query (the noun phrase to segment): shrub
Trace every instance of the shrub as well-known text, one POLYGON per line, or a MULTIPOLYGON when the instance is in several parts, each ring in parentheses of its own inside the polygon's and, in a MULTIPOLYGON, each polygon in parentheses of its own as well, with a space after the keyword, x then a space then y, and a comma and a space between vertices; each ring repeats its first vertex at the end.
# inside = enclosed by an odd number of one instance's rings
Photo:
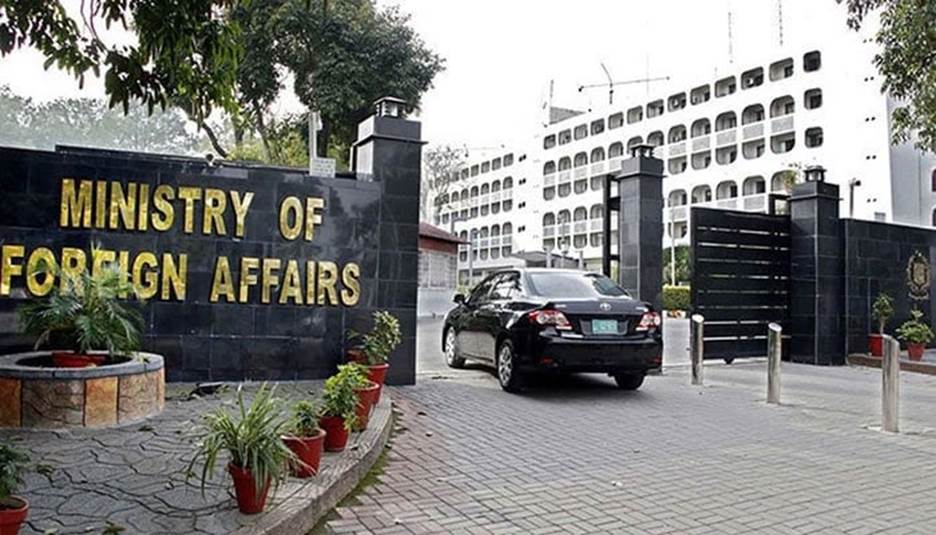
POLYGON ((883 334, 887 322, 894 314, 894 302, 890 295, 884 292, 880 292, 877 296, 872 307, 872 317, 878 321, 878 333, 883 334))
POLYGON ((28 461, 28 457, 24 454, 5 444, 0 444, 0 504, 16 492, 17 488, 22 481, 21 475, 24 464, 28 461))
POLYGON ((923 313, 918 310, 911 310, 911 319, 903 323, 897 330, 898 337, 908 343, 923 344, 927 344, 934 338, 934 334, 930 327, 926 322, 922 321, 923 313))
POLYGON ((374 365, 386 363, 389 356, 401 341, 401 333, 399 321, 393 314, 385 311, 377 311, 373 313, 374 325, 370 332, 362 336, 363 342, 363 352, 368 365, 374 365))
POLYGON ((268 480, 276 487, 286 476, 289 464, 296 462, 295 456, 286 446, 281 439, 288 425, 281 416, 279 400, 273 396, 275 389, 263 384, 248 407, 244 400, 242 384, 237 391, 237 412, 232 416, 224 406, 205 416, 205 433, 198 445, 198 450, 189 465, 189 475, 197 461, 204 459, 200 478, 203 493, 206 481, 211 477, 218 458, 222 452, 227 451, 231 465, 251 471, 259 495, 268 480))
MULTIPOLYGON (((49 296, 24 304, 19 310, 20 321, 26 333, 36 337, 35 348, 48 343, 65 345, 79 354, 85 354, 93 350, 107 350, 110 355, 132 352, 140 348, 140 333, 143 322, 140 313, 121 299, 137 295, 134 288, 116 262, 104 263, 93 275, 87 268, 78 273, 60 270, 55 266, 43 266, 39 270, 56 274, 62 278, 62 285, 54 288, 49 296)), ((98 253, 96 247, 92 252, 92 257, 98 253)))
POLYGON ((299 437, 312 437, 316 435, 319 429, 318 421, 320 412, 318 407, 313 402, 306 400, 299 400, 292 406, 290 427, 295 435, 299 437))
POLYGON ((355 389, 366 385, 368 380, 366 369, 358 363, 349 363, 338 366, 338 372, 326 380, 323 393, 323 415, 341 417, 344 421, 345 428, 349 430, 353 428, 356 422, 357 395, 355 389))
POLYGON ((672 311, 677 310, 689 310, 691 303, 691 288, 688 286, 680 286, 664 285, 662 299, 663 309, 672 311))

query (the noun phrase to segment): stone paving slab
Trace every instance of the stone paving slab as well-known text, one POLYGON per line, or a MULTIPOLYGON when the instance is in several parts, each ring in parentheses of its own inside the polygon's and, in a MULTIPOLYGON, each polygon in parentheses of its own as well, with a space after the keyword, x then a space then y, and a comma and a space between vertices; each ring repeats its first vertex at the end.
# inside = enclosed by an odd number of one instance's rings
MULTIPOLYGON (((269 504, 266 514, 249 516, 238 513, 230 480, 220 460, 215 475, 202 496, 197 478, 186 479, 186 470, 192 457, 202 416, 222 404, 234 407, 236 391, 233 387, 222 393, 190 401, 191 384, 169 384, 166 393, 166 408, 162 415, 140 423, 109 429, 78 429, 55 431, 21 430, 0 430, 0 440, 26 451, 40 470, 27 472, 21 494, 31 502, 29 518, 21 534, 50 533, 61 534, 100 533, 111 524, 123 528, 127 534, 246 533, 292 533, 294 526, 311 525, 351 489, 376 459, 389 432, 391 419, 389 396, 384 396, 366 432, 352 434, 348 449, 342 454, 325 454, 319 476, 305 480, 289 478, 269 504), (350 473, 355 479, 344 482, 338 481, 350 473)), ((320 393, 322 382, 280 383, 276 395, 290 402, 320 393)), ((257 383, 247 385, 248 398, 256 391, 257 383)))
POLYGON ((783 406, 766 406, 765 362, 737 363, 731 366, 706 365, 704 387, 690 387, 688 368, 668 369, 664 376, 650 377, 639 392, 621 392, 604 378, 541 382, 521 397, 501 392, 493 377, 459 375, 435 380, 424 378, 414 387, 391 389, 401 413, 388 464, 379 482, 362 493, 354 506, 338 508, 338 517, 325 525, 325 533, 641 533, 843 533, 936 533, 936 377, 902 374, 902 424, 907 433, 895 435, 872 430, 880 411, 880 371, 861 368, 783 365, 783 406))

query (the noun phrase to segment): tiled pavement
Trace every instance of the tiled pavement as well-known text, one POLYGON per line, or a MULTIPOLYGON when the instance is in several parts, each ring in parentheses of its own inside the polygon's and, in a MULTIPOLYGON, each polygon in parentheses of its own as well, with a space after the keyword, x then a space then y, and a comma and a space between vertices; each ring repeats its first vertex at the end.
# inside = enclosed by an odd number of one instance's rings
POLYGON ((621 392, 603 378, 540 383, 523 397, 502 393, 491 376, 477 371, 460 372, 446 379, 423 377, 417 386, 394 389, 401 415, 384 475, 324 527, 326 533, 798 533, 936 533, 936 377, 904 374, 902 388, 903 435, 885 434, 870 428, 879 420, 880 370, 810 367, 783 363, 783 407, 764 405, 764 362, 723 366, 706 366, 706 387, 690 387, 686 368, 670 368, 664 376, 650 377, 638 393, 621 392))

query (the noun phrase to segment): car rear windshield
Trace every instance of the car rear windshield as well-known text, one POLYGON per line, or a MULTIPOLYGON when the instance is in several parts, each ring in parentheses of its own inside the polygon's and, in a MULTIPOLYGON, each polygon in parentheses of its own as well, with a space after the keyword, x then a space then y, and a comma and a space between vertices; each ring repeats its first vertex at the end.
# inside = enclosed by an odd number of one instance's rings
POLYGON ((607 276, 596 274, 565 272, 533 272, 528 274, 531 292, 542 297, 553 298, 621 297, 630 295, 607 276))

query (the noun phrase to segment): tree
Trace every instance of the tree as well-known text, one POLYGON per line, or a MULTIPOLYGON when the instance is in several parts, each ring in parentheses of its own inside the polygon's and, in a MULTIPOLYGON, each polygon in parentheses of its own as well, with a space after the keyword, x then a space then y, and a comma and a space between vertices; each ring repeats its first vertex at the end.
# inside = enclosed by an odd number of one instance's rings
POLYGON ((45 103, 38 103, 15 94, 7 86, 0 86, 0 124, 5 125, 0 131, 0 144, 41 149, 51 149, 58 144, 69 144, 123 150, 181 154, 194 154, 199 138, 188 131, 186 118, 177 110, 171 109, 164 112, 155 111, 149 116, 144 108, 137 106, 129 107, 127 116, 121 111, 109 108, 104 101, 92 99, 58 99, 45 103))
POLYGON ((690 251, 688 246, 683 245, 675 247, 675 251, 671 248, 665 248, 663 252, 663 279, 666 284, 689 284, 692 279, 691 258, 690 251), (675 280, 672 279, 673 273, 671 266, 671 260, 675 255, 675 280))
POLYGON ((235 85, 238 65, 242 52, 239 28, 229 15, 238 0, 83 0, 80 5, 80 23, 56 0, 0 0, 0 56, 4 56, 23 46, 32 46, 46 57, 45 68, 54 64, 75 76, 82 86, 89 71, 98 77, 104 71, 105 89, 111 106, 121 105, 125 113, 129 113, 131 101, 138 100, 151 114, 156 107, 178 106, 208 135, 219 154, 225 153, 206 121, 216 107, 236 114, 235 85), (134 30, 136 43, 128 45, 107 44, 97 31, 100 24, 107 28, 117 25, 134 30))
POLYGON ((926 0, 836 0, 847 5, 849 26, 857 30, 872 12, 879 10, 881 23, 875 39, 881 50, 875 55, 874 63, 884 80, 881 88, 899 102, 891 113, 892 128, 892 143, 899 143, 914 140, 917 147, 925 151, 936 152, 936 52, 936 3, 926 0))
POLYGON ((409 25, 409 18, 394 8, 378 8, 373 0, 253 0, 234 10, 234 18, 243 29, 241 40, 246 53, 238 72, 238 95, 242 112, 234 129, 257 131, 269 158, 275 158, 275 148, 270 143, 270 107, 284 86, 287 75, 291 75, 294 91, 304 105, 321 112, 323 130, 319 134, 320 153, 346 160, 351 145, 355 139, 357 124, 372 113, 373 101, 389 94, 403 99, 416 108, 422 94, 431 87, 432 80, 443 67, 443 60, 425 46, 409 25))
POLYGON ((437 210, 450 206, 442 200, 448 193, 452 183, 451 176, 463 167, 467 156, 467 150, 463 147, 454 147, 447 145, 442 145, 427 149, 422 156, 422 165, 423 169, 420 193, 420 215, 422 220, 428 220, 431 212, 430 208, 433 204, 437 210))

